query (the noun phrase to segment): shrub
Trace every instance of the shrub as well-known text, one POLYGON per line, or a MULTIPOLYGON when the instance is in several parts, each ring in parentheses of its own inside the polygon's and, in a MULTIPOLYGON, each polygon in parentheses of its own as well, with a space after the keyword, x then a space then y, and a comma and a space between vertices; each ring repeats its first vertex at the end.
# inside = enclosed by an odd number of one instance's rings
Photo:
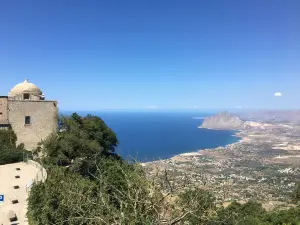
POLYGON ((30 223, 34 225, 45 224, 66 224, 70 225, 85 224, 93 225, 104 224, 156 224, 159 199, 155 190, 140 172, 138 168, 113 159, 104 159, 97 164, 98 169, 94 180, 87 179, 76 173, 70 171, 66 168, 58 167, 49 168, 47 181, 44 183, 35 184, 31 190, 29 198, 28 215, 30 223))
POLYGON ((14 163, 23 161, 29 158, 30 157, 30 153, 24 150, 16 149, 8 150, 10 149, 0 149, 0 165, 14 163))
POLYGON ((15 149, 16 147, 17 136, 16 135, 12 129, 4 130, 6 129, 0 129, 0 147, 2 148, 11 149, 15 149))
POLYGON ((24 150, 24 146, 25 145, 21 144, 17 146, 16 145, 17 138, 13 130, 9 129, 10 130, 0 130, 0 165, 12 163, 20 162, 26 159, 31 156, 30 152, 24 150))

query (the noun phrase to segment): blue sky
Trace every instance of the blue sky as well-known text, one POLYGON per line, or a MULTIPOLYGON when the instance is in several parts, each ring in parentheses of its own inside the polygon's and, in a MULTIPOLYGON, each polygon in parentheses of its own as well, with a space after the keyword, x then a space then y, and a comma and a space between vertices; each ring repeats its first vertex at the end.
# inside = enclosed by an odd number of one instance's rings
POLYGON ((204 0, 150 0, 114 0, 106 1, 94 0, 84 1, 64 0, 0 1, 0 95, 6 95, 10 88, 27 78, 42 88, 47 99, 57 99, 62 110, 91 110, 112 109, 141 110, 166 109, 197 110, 239 108, 300 108, 300 0, 204 0), (283 93, 281 97, 274 97, 275 92, 283 93))

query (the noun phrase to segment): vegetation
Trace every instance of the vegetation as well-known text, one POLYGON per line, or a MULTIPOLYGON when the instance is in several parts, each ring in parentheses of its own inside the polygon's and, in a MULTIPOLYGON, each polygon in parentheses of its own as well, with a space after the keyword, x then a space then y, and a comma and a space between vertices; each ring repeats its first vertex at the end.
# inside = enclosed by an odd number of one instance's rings
POLYGON ((22 144, 21 143, 18 147, 16 144, 17 139, 16 135, 11 128, 7 130, 0 130, 0 165, 12 163, 20 162, 27 158, 31 155, 28 151, 24 150, 24 145, 22 144))
POLYGON ((296 187, 293 192, 291 196, 293 202, 295 203, 299 203, 300 201, 300 183, 297 183, 296 187))
POLYGON ((279 210, 268 212, 263 208, 261 204, 256 202, 250 201, 248 203, 242 204, 235 202, 231 203, 227 208, 220 208, 217 212, 217 216, 211 224, 216 225, 234 225, 232 224, 241 225, 300 225, 300 208, 297 207, 286 210, 279 210))
POLYGON ((119 144, 115 133, 105 124, 103 120, 96 116, 88 115, 85 117, 81 117, 75 113, 68 117, 64 117, 60 118, 59 123, 60 125, 58 133, 54 133, 47 138, 47 139, 40 143, 40 146, 36 149, 35 153, 38 154, 42 153, 42 159, 44 164, 49 165, 67 166, 76 164, 78 168, 88 167, 91 161, 100 156, 111 156, 118 157, 114 154, 115 148, 119 144))
POLYGON ((12 129, 7 129, 9 130, 3 129, 1 129, 0 132, 0 143, 1 143, 0 147, 3 149, 12 149, 16 147, 17 136, 16 135, 12 129))
POLYGON ((129 164, 113 153, 118 143, 115 133, 99 118, 94 116, 81 117, 74 113, 71 117, 65 117, 60 120, 60 130, 57 134, 53 134, 46 140, 42 142, 36 153, 48 169, 48 176, 46 182, 35 184, 30 192, 28 210, 28 218, 31 225, 50 224, 76 225, 81 224, 87 225, 100 224, 175 224, 244 225, 299 224, 300 218, 300 211, 298 207, 286 210, 267 212, 260 203, 250 201, 244 204, 234 202, 227 207, 217 207, 214 196, 208 191, 195 187, 187 180, 182 188, 175 190, 170 179, 173 173, 163 169, 158 170, 156 177, 149 177, 144 171, 142 166, 138 164, 129 164))
POLYGON ((132 168, 127 165, 123 165, 121 161, 106 159, 99 162, 103 167, 99 170, 95 176, 95 180, 86 179, 77 174, 61 168, 53 168, 49 171, 49 175, 46 183, 34 186, 30 195, 28 217, 32 224, 111 224, 153 224, 155 221, 155 206, 152 202, 157 202, 155 193, 151 194, 150 191, 156 191, 151 189, 148 182, 141 176, 138 168, 132 168))

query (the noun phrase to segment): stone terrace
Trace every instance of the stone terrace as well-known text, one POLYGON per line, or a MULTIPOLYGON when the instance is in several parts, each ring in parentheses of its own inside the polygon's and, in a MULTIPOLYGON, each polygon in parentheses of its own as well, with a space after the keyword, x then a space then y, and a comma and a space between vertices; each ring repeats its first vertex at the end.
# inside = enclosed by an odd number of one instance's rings
POLYGON ((9 164, 0 166, 0 195, 4 195, 4 204, 0 205, 0 225, 13 225, 11 224, 27 225, 26 213, 27 209, 28 186, 32 184, 34 180, 39 180, 39 177, 41 177, 41 170, 36 167, 36 166, 22 162, 22 163, 9 164), (10 221, 9 217, 13 217, 15 214, 17 218, 15 221, 10 221))

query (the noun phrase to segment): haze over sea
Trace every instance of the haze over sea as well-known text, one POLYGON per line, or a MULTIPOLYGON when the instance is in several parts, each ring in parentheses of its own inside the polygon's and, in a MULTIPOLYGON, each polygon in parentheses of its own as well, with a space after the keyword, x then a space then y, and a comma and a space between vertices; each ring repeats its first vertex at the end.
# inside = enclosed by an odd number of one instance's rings
MULTIPOLYGON (((204 116, 205 117, 210 115, 206 113, 184 112, 77 112, 83 116, 89 114, 100 116, 104 120, 106 124, 116 132, 118 139, 120 143, 117 149, 117 153, 126 158, 131 157, 140 161, 150 161, 160 159, 165 159, 183 153, 197 151, 201 149, 214 148, 227 145, 238 141, 240 138, 233 136, 236 132, 225 130, 215 130, 201 129, 197 128, 202 124, 204 116)), ((62 113, 66 114, 70 113, 62 113)))

